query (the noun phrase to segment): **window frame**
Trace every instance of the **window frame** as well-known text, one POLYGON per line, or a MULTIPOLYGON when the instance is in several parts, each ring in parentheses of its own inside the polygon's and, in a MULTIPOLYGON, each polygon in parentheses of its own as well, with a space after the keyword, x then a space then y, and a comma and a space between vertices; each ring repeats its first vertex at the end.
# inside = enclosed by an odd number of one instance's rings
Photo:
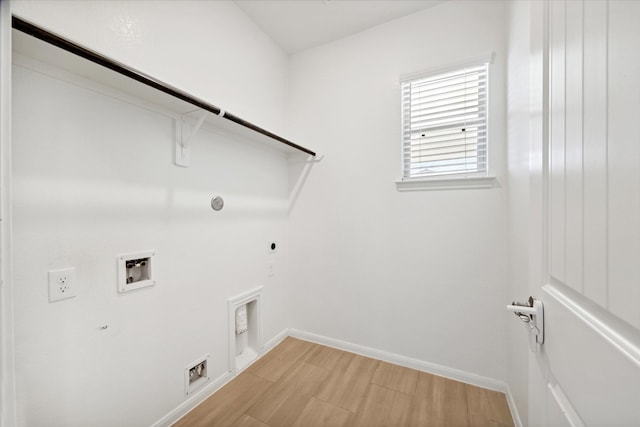
POLYGON ((398 191, 409 191, 439 189, 490 188, 496 186, 496 178, 491 173, 491 160, 490 127, 490 113, 492 101, 491 88, 492 73, 491 68, 495 56, 495 52, 488 52, 465 60, 439 67, 401 75, 399 79, 400 95, 400 116, 401 120, 400 139, 400 166, 401 178, 395 182, 398 191), (456 174, 437 174, 415 177, 405 177, 404 149, 405 149, 402 125, 403 121, 402 84, 406 82, 468 68, 479 66, 487 63, 487 76, 486 89, 487 95, 485 117, 486 135, 486 164, 485 171, 456 174))

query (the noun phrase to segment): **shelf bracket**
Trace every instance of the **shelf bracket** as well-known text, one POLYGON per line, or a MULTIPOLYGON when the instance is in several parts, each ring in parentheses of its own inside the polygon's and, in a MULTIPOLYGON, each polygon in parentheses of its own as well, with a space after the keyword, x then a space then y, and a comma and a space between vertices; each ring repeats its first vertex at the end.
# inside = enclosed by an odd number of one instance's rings
POLYGON ((188 129, 190 127, 188 122, 186 119, 187 114, 183 114, 176 118, 176 125, 175 162, 177 166, 187 167, 190 165, 191 153, 191 141, 197 133, 202 125, 209 111, 202 111, 195 124, 189 132, 188 129))
POLYGON ((307 158, 302 160, 295 158, 290 158, 289 161, 290 164, 312 164, 321 162, 324 158, 324 155, 316 155, 315 157, 313 156, 307 156, 307 158))

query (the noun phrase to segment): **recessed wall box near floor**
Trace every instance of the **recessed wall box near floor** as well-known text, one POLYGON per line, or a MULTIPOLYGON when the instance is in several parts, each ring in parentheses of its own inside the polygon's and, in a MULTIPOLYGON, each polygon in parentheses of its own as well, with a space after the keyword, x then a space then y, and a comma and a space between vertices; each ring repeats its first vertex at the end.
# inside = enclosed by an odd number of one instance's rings
POLYGON ((210 380, 208 373, 208 367, 209 353, 185 367, 184 372, 185 395, 188 395, 201 387, 210 380))
POLYGON ((155 250, 135 253, 118 255, 118 288, 119 292, 125 292, 157 284, 153 274, 154 268, 154 261, 156 254, 155 250))
POLYGON ((262 325, 260 301, 261 297, 262 287, 258 287, 228 300, 229 328, 229 370, 234 372, 242 369, 254 361, 263 350, 261 334, 262 325))

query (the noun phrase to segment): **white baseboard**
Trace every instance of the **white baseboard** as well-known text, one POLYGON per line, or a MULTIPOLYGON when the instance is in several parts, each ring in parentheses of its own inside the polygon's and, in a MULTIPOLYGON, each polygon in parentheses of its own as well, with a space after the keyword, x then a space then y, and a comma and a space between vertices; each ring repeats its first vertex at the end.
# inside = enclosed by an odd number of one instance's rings
POLYGON ((290 330, 288 329, 284 329, 273 338, 266 343, 263 348, 263 354, 269 351, 274 347, 276 346, 290 335, 290 330))
POLYGON ((284 329, 273 338, 266 343, 260 351, 257 358, 252 362, 248 364, 240 370, 230 371, 225 373, 195 393, 177 407, 152 425, 152 427, 169 427, 175 423, 221 388, 254 363, 267 353, 282 341, 289 336, 289 329, 284 329))
POLYGON ((508 385, 507 384, 507 389, 505 392, 506 397, 508 406, 512 415, 515 427, 523 427, 522 421, 519 414, 515 401, 508 385))

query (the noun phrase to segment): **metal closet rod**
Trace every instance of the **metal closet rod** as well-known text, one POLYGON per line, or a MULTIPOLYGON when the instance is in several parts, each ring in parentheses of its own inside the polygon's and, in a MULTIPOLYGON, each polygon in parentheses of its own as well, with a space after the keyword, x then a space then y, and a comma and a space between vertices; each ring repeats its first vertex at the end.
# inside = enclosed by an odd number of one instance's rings
MULTIPOLYGON (((194 97, 187 93, 125 65, 68 40, 16 16, 12 16, 12 27, 15 29, 76 55, 158 90, 216 115, 220 115, 221 109, 213 105, 194 97)), ((316 156, 316 153, 251 123, 226 111, 222 117, 237 124, 312 156, 316 156)))

